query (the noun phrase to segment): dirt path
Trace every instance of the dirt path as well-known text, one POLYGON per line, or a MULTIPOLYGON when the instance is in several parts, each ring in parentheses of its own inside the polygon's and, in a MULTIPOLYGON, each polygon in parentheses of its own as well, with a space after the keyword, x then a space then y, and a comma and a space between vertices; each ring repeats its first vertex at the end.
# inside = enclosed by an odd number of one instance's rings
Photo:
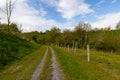
POLYGON ((42 71, 46 58, 46 57, 48 53, 48 48, 47 46, 45 54, 43 58, 38 66, 34 72, 31 78, 31 80, 38 80, 38 78, 40 74, 42 71))
POLYGON ((51 48, 52 58, 52 70, 53 68, 51 80, 63 80, 62 72, 56 59, 56 57, 53 49, 51 47, 50 50, 51 48))

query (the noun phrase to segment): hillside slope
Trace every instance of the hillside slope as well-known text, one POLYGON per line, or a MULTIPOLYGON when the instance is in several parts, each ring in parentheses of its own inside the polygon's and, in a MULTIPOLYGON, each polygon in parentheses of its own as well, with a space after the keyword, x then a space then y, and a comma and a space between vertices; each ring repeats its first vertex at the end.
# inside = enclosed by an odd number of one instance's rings
POLYGON ((29 42, 14 35, 2 33, 0 31, 0 69, 4 67, 6 65, 15 60, 22 59, 20 58, 31 52, 35 50, 38 46, 39 45, 34 44, 29 42))

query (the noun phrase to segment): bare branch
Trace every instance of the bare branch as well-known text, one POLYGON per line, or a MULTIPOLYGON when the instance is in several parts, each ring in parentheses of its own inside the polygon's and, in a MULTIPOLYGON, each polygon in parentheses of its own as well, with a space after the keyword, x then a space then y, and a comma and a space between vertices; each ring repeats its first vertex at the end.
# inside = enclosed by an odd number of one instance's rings
POLYGON ((7 21, 8 27, 8 31, 10 31, 9 26, 11 22, 11 18, 13 10, 14 10, 14 6, 17 0, 13 1, 9 0, 6 0, 5 6, 5 10, 4 8, 0 8, 1 11, 6 14, 7 21))
POLYGON ((6 10, 5 10, 1 8, 0 7, 0 11, 1 11, 6 14, 6 10))

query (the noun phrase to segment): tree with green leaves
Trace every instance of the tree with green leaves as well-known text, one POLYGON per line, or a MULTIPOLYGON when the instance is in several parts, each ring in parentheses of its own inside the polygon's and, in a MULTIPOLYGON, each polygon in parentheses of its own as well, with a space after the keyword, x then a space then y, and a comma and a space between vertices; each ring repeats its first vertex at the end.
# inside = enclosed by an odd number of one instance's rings
POLYGON ((57 44, 57 39, 60 35, 60 33, 61 33, 59 28, 54 27, 48 32, 47 32, 45 36, 46 36, 45 39, 46 40, 45 43, 50 44, 57 44))

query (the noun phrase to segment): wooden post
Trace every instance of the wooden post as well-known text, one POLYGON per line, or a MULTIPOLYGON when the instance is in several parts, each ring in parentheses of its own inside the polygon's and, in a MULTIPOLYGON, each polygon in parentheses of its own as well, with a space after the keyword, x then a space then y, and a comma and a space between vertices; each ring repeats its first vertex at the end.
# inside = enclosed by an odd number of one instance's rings
POLYGON ((90 61, 90 48, 88 44, 87 46, 87 59, 89 63, 90 61))
POLYGON ((74 43, 73 41, 73 46, 72 51, 74 55, 74 43))
POLYGON ((77 42, 75 44, 74 54, 76 54, 77 42))
POLYGON ((68 54, 69 52, 69 44, 68 46, 68 54))
POLYGON ((64 48, 66 48, 66 42, 64 45, 64 48))

